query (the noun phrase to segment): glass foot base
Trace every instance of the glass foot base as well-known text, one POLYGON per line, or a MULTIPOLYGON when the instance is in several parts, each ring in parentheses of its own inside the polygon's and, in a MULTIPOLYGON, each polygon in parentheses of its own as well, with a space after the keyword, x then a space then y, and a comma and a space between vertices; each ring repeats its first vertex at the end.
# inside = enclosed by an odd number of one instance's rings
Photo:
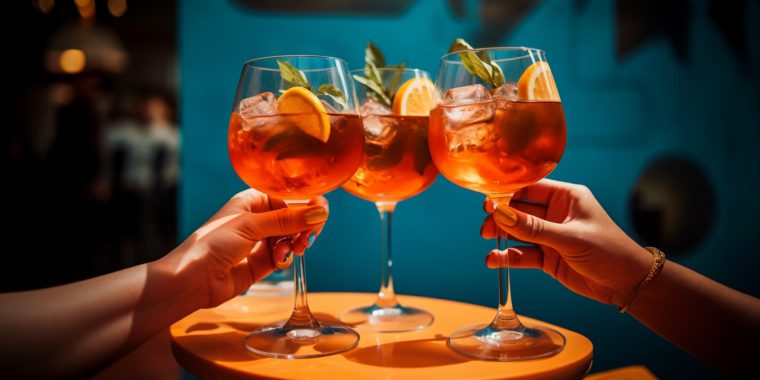
POLYGON ((382 307, 374 305, 367 307, 362 307, 349 310, 341 314, 340 321, 352 326, 361 325, 365 325, 377 332, 404 332, 420 330, 425 328, 434 322, 434 318, 432 314, 424 310, 416 308, 397 305, 393 307, 382 307))
POLYGON ((314 328, 307 328, 285 329, 281 327, 267 327, 254 331, 244 338, 244 346, 250 351, 259 355, 276 358, 297 359, 318 357, 331 355, 347 351, 355 347, 359 341, 359 334, 347 326, 320 322, 321 326, 314 328))
POLYGON ((448 345, 455 351, 466 356, 482 360, 501 361, 511 361, 535 359, 555 355, 563 349, 566 343, 565 337, 555 330, 545 327, 527 328, 523 326, 515 330, 495 330, 488 324, 479 324, 465 327, 453 333, 448 340, 448 345))

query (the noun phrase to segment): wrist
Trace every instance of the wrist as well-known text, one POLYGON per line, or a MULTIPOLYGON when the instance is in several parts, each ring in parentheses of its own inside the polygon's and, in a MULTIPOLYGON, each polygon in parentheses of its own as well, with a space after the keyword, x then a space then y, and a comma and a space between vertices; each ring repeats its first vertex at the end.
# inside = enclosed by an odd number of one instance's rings
POLYGON ((619 308, 619 312, 624 313, 637 298, 640 293, 660 274, 666 261, 665 254, 660 250, 654 247, 648 247, 644 248, 652 255, 652 264, 646 276, 637 286, 628 298, 619 308))
MULTIPOLYGON (((201 262, 201 255, 195 251, 198 249, 197 244, 187 244, 187 242, 183 242, 168 254, 161 258, 149 264, 150 270, 155 273, 161 273, 163 278, 167 278, 171 281, 165 284, 168 291, 174 294, 183 294, 184 297, 194 293, 202 293, 202 287, 205 282, 206 274, 203 270, 204 266, 201 262)), ((199 294, 199 298, 202 298, 202 294, 199 294)))
POLYGON ((633 297, 637 289, 642 282, 646 278, 652 267, 653 261, 653 256, 647 249, 638 245, 634 245, 625 255, 626 259, 620 266, 623 272, 611 297, 611 303, 619 308, 623 308, 633 297))

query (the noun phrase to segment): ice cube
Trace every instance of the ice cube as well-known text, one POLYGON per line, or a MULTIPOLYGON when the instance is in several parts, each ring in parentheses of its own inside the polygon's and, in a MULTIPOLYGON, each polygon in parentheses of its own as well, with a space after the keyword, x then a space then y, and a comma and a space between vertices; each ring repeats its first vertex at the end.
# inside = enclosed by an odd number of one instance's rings
POLYGON ((363 117, 363 123, 365 131, 365 135, 366 141, 375 143, 381 145, 387 145, 396 135, 398 131, 398 123, 396 119, 391 117, 372 114, 367 116, 363 117))
POLYGON ((444 115, 448 123, 452 123, 452 128, 458 128, 465 125, 491 121, 494 117, 496 106, 494 102, 490 101, 485 101, 485 102, 443 107, 444 115))
POLYGON ((385 116, 371 115, 363 118, 365 133, 365 155, 367 158, 367 168, 371 170, 379 170, 391 167, 399 163, 403 157, 404 151, 404 137, 398 134, 399 125, 397 119, 392 116, 385 116))
POLYGON ((361 187, 369 188, 374 186, 377 184, 383 184, 388 182, 393 178, 393 174, 387 171, 377 171, 369 169, 369 170, 362 166, 358 168, 351 180, 356 184, 361 187))
POLYGON ((239 105, 239 113, 243 119, 256 116, 273 115, 277 113, 277 109, 276 98, 272 92, 265 92, 252 97, 249 97, 242 100, 239 105))
POLYGON ((491 98, 491 96, 487 89, 482 84, 474 84, 466 86, 452 88, 447 91, 444 97, 444 104, 449 105, 473 103, 474 102, 482 102, 491 98))
POLYGON ((491 143, 492 123, 477 123, 475 124, 468 124, 455 129, 447 129, 446 134, 448 144, 448 148, 451 153, 463 153, 467 151, 484 151, 488 148, 487 145, 491 143))
POLYGON ((516 101, 519 100, 518 93, 518 86, 514 83, 506 83, 493 91, 492 96, 494 98, 501 98, 512 101, 516 101))
POLYGON ((360 112, 362 116, 375 115, 391 115, 392 113, 391 108, 377 101, 368 98, 361 104, 360 108, 360 112))

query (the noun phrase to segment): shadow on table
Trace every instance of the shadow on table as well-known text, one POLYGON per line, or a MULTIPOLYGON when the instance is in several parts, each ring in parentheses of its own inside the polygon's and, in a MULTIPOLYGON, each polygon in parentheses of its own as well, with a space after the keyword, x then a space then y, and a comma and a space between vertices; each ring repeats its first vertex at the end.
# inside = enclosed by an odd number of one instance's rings
POLYGON ((214 361, 226 361, 230 362, 247 361, 255 360, 261 357, 246 350, 243 345, 243 339, 249 332, 263 326, 262 324, 234 321, 216 323, 206 322, 197 323, 190 326, 185 330, 186 335, 175 338, 176 342, 183 347, 192 348, 191 352, 202 353, 206 356, 214 359, 214 361))
MULTIPOLYGON (((195 354, 200 354, 206 358, 210 358, 215 362, 231 362, 250 361, 265 358, 245 350, 243 339, 252 331, 261 327, 278 325, 281 321, 271 321, 267 323, 258 323, 244 322, 237 320, 229 320, 224 322, 199 322, 188 327, 185 331, 186 335, 180 336, 175 338, 177 344, 188 349, 195 354)), ((325 313, 314 313, 315 317, 325 322, 332 323, 340 323, 335 316, 325 313)), ((282 352, 296 353, 300 347, 296 342, 279 347, 282 352)), ((332 351, 334 347, 324 346, 317 350, 332 351)))
POLYGON ((351 361, 374 366, 404 368, 420 368, 459 364, 471 360, 459 355, 449 349, 446 344, 447 337, 438 334, 435 338, 389 343, 368 347, 356 349, 345 354, 344 357, 351 361))
MULTIPOLYGON (((210 358, 215 362, 236 362, 257 360, 261 357, 247 351, 243 345, 243 340, 247 333, 232 329, 224 329, 218 326, 219 332, 213 333, 194 334, 175 337, 174 352, 177 357, 177 346, 181 347, 181 351, 187 351, 191 352, 195 355, 200 355, 206 358, 210 358)), ((212 325, 205 322, 203 325, 212 325)), ((205 328, 209 326, 201 326, 205 328)))

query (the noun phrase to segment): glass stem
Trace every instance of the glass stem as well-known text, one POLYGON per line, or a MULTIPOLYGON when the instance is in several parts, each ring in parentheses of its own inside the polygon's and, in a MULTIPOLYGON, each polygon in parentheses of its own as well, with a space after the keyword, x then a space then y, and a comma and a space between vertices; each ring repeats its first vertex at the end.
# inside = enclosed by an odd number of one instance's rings
MULTIPOLYGON (((521 324, 513 308, 511 296, 509 265, 509 254, 499 255, 498 283, 499 281, 499 304, 497 314, 491 324, 491 328, 497 330, 513 330, 521 328, 521 324)), ((502 195, 496 196, 489 196, 494 205, 494 209, 501 207, 508 207, 513 194, 502 195)), ((503 250, 507 249, 508 236, 501 230, 497 231, 496 245, 496 249, 502 251, 502 239, 504 239, 504 245, 503 250)))
MULTIPOLYGON (((288 321, 284 326, 285 329, 304 328, 310 328, 315 329, 320 327, 319 323, 316 318, 312 315, 308 305, 305 264, 305 251, 303 255, 297 255, 293 253, 294 257, 294 276, 295 294, 293 311, 288 321)), ((304 203, 298 202, 288 202, 288 207, 293 207, 290 205, 304 205, 304 203)))
POLYGON ((377 202, 376 204, 379 214, 381 222, 381 279, 380 290, 377 295, 375 305, 384 308, 394 307, 398 305, 393 285, 392 271, 391 238, 392 216, 397 202, 377 202))

